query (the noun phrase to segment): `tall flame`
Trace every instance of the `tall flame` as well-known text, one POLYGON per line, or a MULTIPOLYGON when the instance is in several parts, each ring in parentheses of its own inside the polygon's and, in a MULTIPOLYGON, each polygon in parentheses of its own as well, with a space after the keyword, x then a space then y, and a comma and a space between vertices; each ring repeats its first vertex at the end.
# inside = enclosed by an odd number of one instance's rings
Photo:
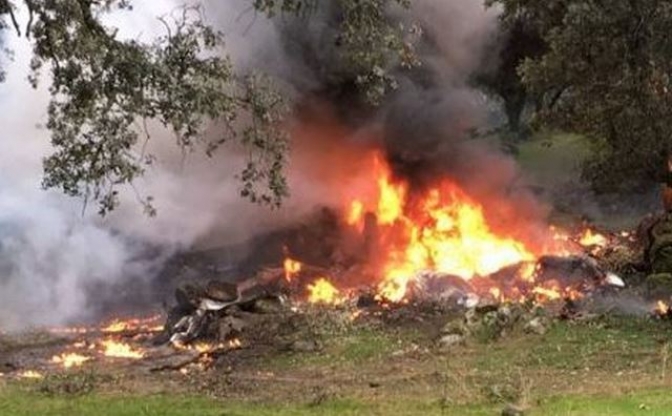
MULTIPOLYGON (((382 281, 379 285, 379 297, 396 303, 404 298, 409 284, 417 272, 428 269, 469 280, 476 276, 486 276, 510 265, 534 260, 536 256, 525 244, 505 235, 498 235, 492 231, 485 217, 483 206, 475 201, 454 183, 445 180, 411 202, 408 193, 408 186, 403 182, 395 183, 388 167, 376 155, 374 164, 378 193, 375 204, 366 205, 363 201, 358 199, 351 202, 348 223, 355 224, 362 221, 365 207, 376 214, 382 237, 385 255, 382 261, 382 281)), ((526 278, 530 280, 532 271, 528 271, 526 278)))

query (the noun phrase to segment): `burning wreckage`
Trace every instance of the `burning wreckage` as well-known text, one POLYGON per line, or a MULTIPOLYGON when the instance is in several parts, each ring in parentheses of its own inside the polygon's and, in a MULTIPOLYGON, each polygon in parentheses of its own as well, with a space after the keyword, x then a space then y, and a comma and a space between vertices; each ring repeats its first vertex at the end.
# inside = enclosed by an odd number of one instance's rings
MULTIPOLYGON (((248 279, 214 278, 204 283, 192 281, 179 284, 163 325, 159 323, 161 315, 145 320, 116 321, 101 328, 67 328, 53 331, 66 337, 62 344, 51 344, 44 354, 46 358, 38 363, 17 357, 0 371, 35 379, 54 366, 65 368, 78 367, 97 360, 142 360, 150 371, 176 370, 186 374, 193 368, 209 368, 215 358, 233 350, 256 347, 254 338, 261 336, 248 331, 251 322, 261 316, 299 316, 312 308, 312 304, 322 305, 319 309, 346 311, 352 320, 374 317, 427 305, 438 305, 445 310, 470 312, 514 304, 559 305, 558 316, 573 316, 592 300, 618 293, 626 286, 609 261, 616 253, 650 252, 653 243, 643 243, 638 233, 598 233, 585 227, 572 234, 550 227, 533 239, 502 226, 490 225, 485 207, 452 182, 444 181, 418 195, 411 195, 406 184, 394 180, 388 168, 375 157, 373 165, 376 189, 369 198, 351 198, 342 214, 326 209, 316 220, 297 231, 293 237, 274 239, 268 251, 275 252, 275 267, 259 269, 248 279)), ((260 320, 259 331, 275 336, 270 329, 280 318, 274 322, 260 320)), ((665 302, 659 302, 656 314, 666 316, 671 313, 665 302)), ((645 235, 655 234, 659 219, 646 229, 645 235)))
POLYGON ((514 237, 516 233, 493 229, 488 223, 484 208, 453 182, 444 181, 418 195, 410 195, 407 184, 394 180, 388 167, 376 155, 372 161, 373 182, 378 186, 371 198, 353 198, 347 202, 347 211, 340 215, 330 211, 308 227, 313 236, 299 236, 303 243, 275 251, 283 253, 282 267, 261 270, 255 277, 235 283, 215 279, 203 285, 186 284, 176 290, 176 305, 169 313, 163 340, 180 346, 201 339, 221 339, 228 331, 219 330, 219 323, 231 309, 254 310, 258 299, 268 299, 297 311, 304 304, 318 304, 352 308, 356 316, 367 310, 387 310, 419 303, 431 303, 466 309, 511 302, 520 303, 530 301, 536 304, 569 301, 575 304, 598 294, 622 289, 626 285, 619 276, 599 264, 597 258, 605 253, 633 245, 636 241, 631 233, 601 234, 584 227, 573 236, 552 227, 535 240, 514 237), (329 254, 315 257, 316 264, 311 265, 292 257, 303 258, 302 252, 315 251, 315 246, 329 254))

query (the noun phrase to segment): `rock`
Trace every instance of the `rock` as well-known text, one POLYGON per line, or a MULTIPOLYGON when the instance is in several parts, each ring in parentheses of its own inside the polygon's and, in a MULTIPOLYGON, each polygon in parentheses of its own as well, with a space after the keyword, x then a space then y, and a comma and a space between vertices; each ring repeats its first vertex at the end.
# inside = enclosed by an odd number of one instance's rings
MULTIPOLYGON (((457 303, 468 295, 475 291, 469 282, 457 276, 451 275, 430 270, 424 270, 417 273, 413 278, 409 286, 409 290, 413 298, 418 300, 444 302, 449 301, 457 303)), ((477 299, 476 304, 479 304, 477 299)))
POLYGON ((654 273, 672 273, 672 215, 669 213, 658 218, 648 231, 648 240, 645 244, 645 258, 650 264, 651 268, 654 273))
POLYGON ((238 288, 237 284, 229 282, 218 280, 210 280, 207 284, 205 291, 206 295, 211 298, 218 301, 225 302, 230 302, 238 298, 238 288))
POLYGON ((540 258, 538 264, 538 270, 536 280, 540 282, 555 281, 562 282, 567 285, 581 284, 589 281, 600 282, 604 277, 604 272, 593 258, 584 255, 556 256, 547 255, 540 258))
POLYGON ((200 301, 204 295, 204 291, 199 287, 190 283, 186 283, 176 288, 175 293, 175 298, 179 307, 186 310, 195 308, 199 305, 200 301))
POLYGON ((378 303, 375 297, 375 294, 371 293, 365 293, 358 296, 356 304, 357 308, 367 308, 374 307, 378 305, 378 303))
POLYGON ((284 308, 284 306, 279 298, 275 297, 276 298, 262 298, 255 301, 253 308, 254 312, 265 314, 273 314, 281 312, 284 308))
POLYGON ((521 408, 517 406, 510 404, 508 404, 502 411, 501 415, 504 416, 523 416, 525 411, 521 408))
POLYGON ((441 329, 441 335, 457 335, 464 336, 468 335, 469 331, 468 327, 466 325, 463 321, 459 320, 455 320, 448 323, 441 329))
POLYGON ((438 342, 439 346, 443 349, 447 349, 452 347, 456 345, 463 344, 465 339, 465 337, 461 335, 455 334, 449 334, 441 337, 438 342))
POLYGON ((316 352, 320 350, 320 346, 317 341, 313 340, 296 340, 289 345, 289 349, 294 352, 301 352, 305 353, 310 352, 316 352))
POLYGON ((655 247, 655 251, 652 251, 650 255, 651 257, 651 268, 654 273, 668 273, 672 272, 672 238, 672 234, 663 241, 659 247, 655 247))
POLYGON ((525 332, 530 333, 541 335, 544 335, 548 329, 546 323, 541 317, 535 317, 526 324, 524 328, 525 332))
POLYGON ((232 335, 236 335, 243 331, 247 325, 245 321, 241 319, 237 318, 233 316, 225 316, 219 320, 218 335, 220 340, 224 340, 229 339, 232 335))
POLYGON ((654 297, 652 298, 668 297, 672 295, 672 273, 657 273, 649 275, 646 279, 646 285, 649 296, 654 297))
POLYGON ((177 370, 196 361, 199 356, 198 352, 191 350, 187 350, 177 351, 173 350, 172 353, 168 352, 164 352, 157 356, 151 357, 143 361, 142 365, 150 372, 164 371, 169 370, 177 370))

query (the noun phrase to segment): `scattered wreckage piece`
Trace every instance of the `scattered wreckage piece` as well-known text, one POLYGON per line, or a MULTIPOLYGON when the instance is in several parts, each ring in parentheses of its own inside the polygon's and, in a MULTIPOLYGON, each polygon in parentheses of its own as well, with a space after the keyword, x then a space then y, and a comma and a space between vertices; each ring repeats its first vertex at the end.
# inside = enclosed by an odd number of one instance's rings
MULTIPOLYGON (((265 269, 252 278, 237 282, 229 282, 214 280, 210 281, 204 288, 188 284, 177 288, 175 294, 177 305, 169 311, 164 333, 159 342, 160 343, 170 342, 174 345, 185 345, 204 335, 212 323, 219 319, 229 309, 235 306, 243 308, 259 300, 273 298, 282 304, 287 300, 282 292, 284 271, 280 269, 265 269)), ((226 333, 239 330, 240 324, 230 325, 226 333)))

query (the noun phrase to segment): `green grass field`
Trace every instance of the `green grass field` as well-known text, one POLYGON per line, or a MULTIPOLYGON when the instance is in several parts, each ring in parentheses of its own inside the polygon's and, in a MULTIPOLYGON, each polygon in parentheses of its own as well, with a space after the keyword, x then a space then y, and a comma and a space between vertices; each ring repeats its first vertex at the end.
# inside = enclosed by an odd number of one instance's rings
POLYGON ((146 393, 125 381, 108 381, 97 383, 89 389, 67 393, 53 383, 68 383, 67 375, 56 381, 4 381, 0 390, 0 415, 259 415, 497 415, 509 402, 525 407, 528 415, 672 415, 672 396, 668 393, 672 383, 667 367, 668 347, 672 340, 671 323, 641 318, 609 317, 583 323, 557 322, 542 336, 515 332, 500 340, 487 342, 473 340, 445 351, 435 348, 431 337, 414 329, 355 328, 348 332, 324 336, 325 348, 320 352, 285 353, 266 358, 229 373, 209 372, 211 387, 224 380, 225 388, 182 389, 174 376, 163 374, 166 389, 146 393), (272 376, 257 378, 261 371, 272 376))

